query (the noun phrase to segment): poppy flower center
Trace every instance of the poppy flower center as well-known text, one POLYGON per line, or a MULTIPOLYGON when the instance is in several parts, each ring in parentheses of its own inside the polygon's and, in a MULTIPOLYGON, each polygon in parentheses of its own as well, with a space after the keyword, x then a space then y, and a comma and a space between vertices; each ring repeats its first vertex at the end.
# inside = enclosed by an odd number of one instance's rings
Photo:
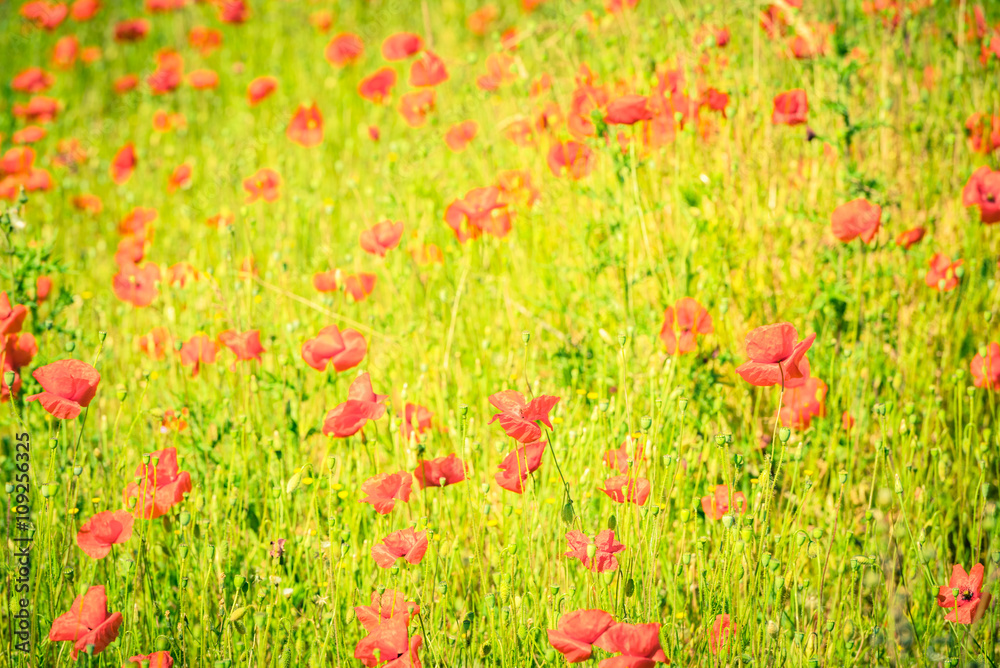
POLYGON ((960 590, 959 598, 964 601, 969 601, 974 597, 974 593, 970 589, 967 588, 960 590))

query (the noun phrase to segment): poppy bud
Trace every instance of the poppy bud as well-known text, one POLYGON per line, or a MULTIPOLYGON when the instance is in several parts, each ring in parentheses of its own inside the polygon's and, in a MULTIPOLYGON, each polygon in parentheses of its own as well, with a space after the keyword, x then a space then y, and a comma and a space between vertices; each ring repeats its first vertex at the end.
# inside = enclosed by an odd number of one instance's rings
POLYGON ((725 438, 724 434, 715 434, 715 441, 718 447, 721 447, 725 445, 725 438))
POLYGON ((616 515, 613 514, 609 516, 607 525, 608 529, 614 531, 617 527, 617 520, 616 515))
POLYGON ((732 515, 726 514, 721 518, 723 524, 726 529, 730 529, 732 527, 734 520, 732 515))
POLYGON ((14 371, 5 371, 3 375, 4 384, 9 388, 12 387, 16 379, 16 375, 14 371))
POLYGON ((771 560, 771 555, 768 553, 764 553, 761 555, 761 559, 760 561, 762 566, 767 567, 771 560))
POLYGON ((531 335, 529 331, 523 331, 522 334, 522 340, 525 345, 529 343, 531 335))
POLYGON ((248 610, 252 606, 244 606, 239 608, 234 609, 229 615, 228 620, 231 624, 237 622, 243 618, 248 610))
POLYGON ((640 420, 640 427, 643 432, 648 432, 651 427, 652 423, 652 418, 649 416, 643 416, 640 420))
POLYGON ((41 491, 43 498, 50 498, 55 492, 57 488, 57 483, 48 483, 41 486, 41 491))
POLYGON ((602 413, 606 413, 609 409, 609 401, 605 400, 601 400, 598 405, 599 409, 602 413))
POLYGON ((505 517, 510 517, 512 514, 514 509, 513 508, 510 504, 505 504, 503 512, 504 512, 505 517))
POLYGON ((683 398, 679 400, 679 408, 682 413, 686 410, 688 404, 688 400, 683 398))
MULTIPOLYGON (((775 593, 779 593, 783 591, 784 587, 784 578, 781 576, 776 576, 774 581, 773 588, 775 593)), ((796 635, 801 636, 801 633, 796 635)))
POLYGON ((808 539, 807 534, 803 531, 799 531, 796 535, 796 543, 798 547, 802 547, 808 539))
POLYGON ((564 505, 561 512, 561 518, 563 522, 567 524, 571 524, 575 518, 575 514, 572 501, 568 501, 564 505))
POLYGON ((206 546, 207 558, 210 562, 214 557, 215 551, 215 545, 210 544, 206 546))
POLYGON ((768 620, 766 627, 766 631, 768 635, 773 638, 778 636, 780 629, 778 623, 772 620, 768 620))
POLYGON ((242 575, 238 574, 234 574, 233 579, 235 588, 238 590, 241 589, 246 580, 242 575))
POLYGON ((680 510, 680 518, 682 522, 687 522, 690 517, 690 510, 686 508, 680 510))
POLYGON ((839 480, 841 485, 846 485, 846 483, 848 479, 848 472, 845 470, 843 470, 839 472, 839 480))
POLYGON ((596 545, 592 544, 587 544, 586 549, 587 559, 592 559, 595 557, 597 549, 596 545))
POLYGON ((464 420, 466 417, 468 413, 468 406, 466 405, 460 405, 459 408, 459 413, 460 417, 464 420))
POLYGON ((627 598, 631 597, 634 593, 635 589, 635 584, 634 579, 630 577, 626 582, 625 589, 624 593, 627 598))
POLYGON ((84 469, 80 466, 74 466, 73 469, 73 473, 75 477, 79 477, 82 473, 84 469))
POLYGON ((485 515, 489 515, 491 511, 491 504, 488 503, 483 505, 483 514, 485 515))
POLYGON ((685 566, 690 564, 691 560, 693 556, 691 553, 684 553, 682 556, 682 562, 685 566))
POLYGON ((76 349, 75 348, 76 345, 74 341, 70 340, 71 341, 67 341, 64 345, 64 350, 67 352, 72 352, 76 349))
POLYGON ((791 430, 783 427, 784 428, 779 429, 778 436, 781 443, 786 443, 789 441, 791 434, 791 430))

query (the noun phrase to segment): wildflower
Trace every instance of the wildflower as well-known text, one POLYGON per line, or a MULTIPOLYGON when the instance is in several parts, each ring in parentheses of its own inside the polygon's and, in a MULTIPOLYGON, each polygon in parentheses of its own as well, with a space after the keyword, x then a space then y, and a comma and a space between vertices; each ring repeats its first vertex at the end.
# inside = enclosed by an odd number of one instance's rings
POLYGON ((985 352, 978 352, 970 363, 970 371, 974 379, 974 387, 1000 390, 1000 344, 992 342, 986 347, 985 352))
POLYGON ((713 655, 719 654, 728 645, 730 637, 736 635, 737 627, 731 622, 729 614, 719 614, 714 621, 709 641, 711 651, 713 655))
POLYGON ((428 548, 427 531, 416 532, 412 527, 392 533, 385 537, 382 542, 374 545, 371 549, 371 554, 377 565, 382 568, 389 568, 400 558, 405 559, 407 563, 414 565, 420 563, 428 548))
POLYGON ((841 241, 846 243, 860 237, 864 243, 870 244, 875 237, 880 227, 881 207, 863 198, 859 198, 838 206, 832 214, 832 227, 834 235, 841 241))
POLYGON ((941 292, 951 291, 957 287, 959 282, 959 278, 956 270, 964 263, 961 259, 952 262, 948 256, 942 253, 938 253, 933 256, 929 263, 930 267, 925 277, 925 282, 927 286, 935 289, 941 292))
POLYGON ((772 118, 772 124, 783 124, 792 126, 805 123, 808 110, 808 102, 806 92, 802 89, 795 89, 777 95, 774 99, 774 107, 772 118))
POLYGON ((125 511, 105 511, 95 515, 82 525, 77 534, 77 544, 87 555, 95 559, 102 559, 110 553, 113 545, 126 543, 131 536, 134 520, 132 515, 125 511))
POLYGON ((714 520, 719 520, 731 511, 737 514, 743 514, 746 510, 747 503, 745 495, 741 492, 737 492, 733 493, 733 508, 730 507, 729 492, 728 486, 724 485, 717 485, 713 493, 702 498, 701 502, 703 510, 707 518, 714 520))
POLYGON ((527 477, 540 467, 542 457, 547 443, 541 442, 529 443, 507 454, 499 466, 500 471, 495 474, 495 481, 503 488, 518 494, 522 494, 524 490, 523 484, 527 477))
POLYGON ((600 490, 617 503, 631 502, 639 506, 645 505, 651 490, 650 480, 643 478, 625 475, 608 478, 605 482, 605 487, 600 490))
POLYGON ((906 250, 923 239, 926 233, 925 227, 917 227, 905 231, 899 234, 895 240, 896 245, 906 250))
POLYGON ((592 171, 595 161, 595 156, 592 150, 584 144, 571 140, 566 142, 553 145, 548 154, 547 163, 553 175, 560 177, 565 175, 575 180, 579 180, 587 176, 592 171))
POLYGON ((591 658, 594 642, 603 635, 615 622, 610 614, 602 610, 591 609, 575 611, 565 614, 559 619, 556 630, 547 630, 549 643, 562 654, 568 663, 578 663, 591 658))
POLYGON ((366 496, 361 502, 370 504, 380 514, 384 515, 389 513, 394 507, 397 500, 408 502, 411 494, 412 478, 408 472, 401 471, 393 474, 386 473, 378 474, 366 480, 361 487, 366 496))
POLYGON ((467 120, 452 126, 445 135, 445 141, 449 148, 454 152, 459 152, 463 151, 476 135, 478 131, 478 125, 475 121, 467 120))
POLYGON ((790 323, 777 323, 756 328, 746 336, 746 352, 750 360, 737 368, 737 372, 745 380, 754 386, 770 386, 778 384, 787 384, 788 380, 802 379, 806 376, 800 367, 803 357, 816 338, 816 334, 811 334, 801 341, 797 341, 798 333, 790 323))
POLYGON ((286 136, 292 141, 304 147, 311 147, 319 145, 323 139, 323 117, 318 107, 315 103, 310 106, 300 105, 296 111, 286 131, 286 136))
POLYGON ((666 309, 659 337, 666 347, 667 353, 671 355, 678 354, 684 354, 696 350, 696 335, 714 333, 711 317, 707 310, 695 300, 689 297, 683 297, 673 306, 666 309))
POLYGON ((433 413, 425 407, 410 403, 405 404, 403 420, 401 426, 401 431, 404 439, 408 441, 430 430, 433 413))
POLYGON ((541 436, 541 428, 535 423, 539 421, 551 430, 553 427, 549 418, 549 413, 560 400, 559 396, 541 395, 527 402, 521 393, 513 390, 506 390, 494 394, 489 397, 490 403, 501 412, 493 415, 488 424, 498 421, 508 436, 522 443, 532 443, 539 440, 541 436))
POLYGON ((987 166, 982 166, 971 175, 963 190, 962 197, 962 204, 967 207, 975 206, 979 208, 981 223, 990 224, 1000 222, 1000 170, 994 172, 987 166))
POLYGON ((563 555, 579 559, 585 567, 596 573, 612 570, 618 567, 618 561, 614 555, 625 550, 625 546, 615 541, 613 530, 603 530, 592 539, 576 529, 565 534, 571 549, 563 555), (593 546, 595 550, 589 550, 587 546, 593 546))
POLYGON ((410 85, 417 88, 436 86, 448 80, 449 75, 443 60, 433 52, 427 51, 411 64, 409 81, 410 85))
POLYGON ((406 32, 402 32, 391 35, 384 40, 381 49, 383 57, 389 61, 404 60, 415 54, 420 52, 423 48, 423 41, 421 37, 413 33, 406 32))
POLYGON ((808 377, 803 384, 792 387, 787 387, 780 413, 781 424, 794 428, 807 429, 813 417, 823 417, 826 411, 825 398, 829 387, 822 381, 813 377, 808 377))
POLYGON ((430 460, 419 460, 413 474, 421 490, 429 487, 441 487, 451 485, 465 480, 465 464, 454 454, 449 454, 448 456, 430 460))
POLYGON ((955 564, 949 582, 948 586, 941 586, 937 598, 937 604, 948 611, 945 620, 959 624, 970 624, 982 617, 990 603, 991 594, 984 594, 981 590, 984 573, 984 568, 982 564, 975 564, 967 574, 961 565, 955 564))
POLYGON ((93 586, 83 595, 76 598, 68 611, 54 620, 48 635, 50 641, 70 641, 74 643, 71 656, 74 661, 81 651, 88 651, 88 646, 92 646, 92 655, 97 655, 117 638, 123 619, 122 615, 119 611, 109 615, 107 609, 107 598, 104 586, 93 586))
POLYGON ((248 86, 247 93, 248 99, 250 106, 255 106, 268 97, 277 89, 278 85, 277 79, 271 76, 261 76, 252 80, 248 86))
POLYGON ((42 388, 43 392, 26 397, 25 401, 29 402, 37 400, 50 415, 59 419, 74 419, 79 415, 83 408, 88 407, 95 396, 101 376, 93 367, 86 363, 75 359, 65 359, 41 367, 35 370, 32 375, 42 388))
POLYGON ((336 35, 327 46, 325 50, 325 56, 327 61, 332 65, 336 67, 343 67, 357 62, 360 58, 364 50, 364 46, 361 38, 356 35, 348 33, 336 35))
POLYGON ((143 519, 155 519, 165 514, 175 505, 182 501, 185 493, 190 492, 192 488, 190 474, 186 471, 179 471, 176 448, 171 447, 152 453, 148 464, 139 464, 134 475, 141 481, 129 483, 122 495, 127 506, 134 496, 137 500, 134 510, 134 515, 143 519))
POLYGON ((358 87, 358 92, 361 97, 377 104, 380 104, 388 98, 397 81, 397 75, 395 70, 390 67, 383 67, 375 72, 371 75, 361 80, 358 87))
POLYGON ((326 371, 327 367, 332 363, 334 370, 338 373, 355 367, 362 361, 367 351, 367 344, 362 334, 352 329, 346 329, 342 331, 335 325, 331 325, 320 330, 316 337, 303 343, 301 350, 301 356, 308 365, 319 371, 326 371))
POLYGON ((280 194, 279 190, 281 183, 280 176, 273 170, 264 168, 259 170, 252 176, 243 181, 243 187, 247 191, 248 195, 246 202, 249 204, 261 199, 267 202, 272 202, 278 199, 280 194))
POLYGON ((361 430, 368 420, 375 420, 380 418, 384 415, 386 408, 384 404, 387 395, 378 395, 373 392, 369 374, 366 372, 357 377, 352 383, 349 389, 347 401, 338 405, 326 415, 323 426, 324 435, 333 435, 338 438, 350 436, 361 430))
POLYGON ((620 655, 601 662, 602 668, 640 668, 638 667, 651 668, 656 663, 669 663, 661 647, 659 638, 660 624, 653 623, 645 624, 616 623, 595 641, 594 645, 610 652, 616 653, 620 655))
POLYGON ((138 655, 129 657, 128 662, 138 664, 143 668, 172 668, 174 663, 169 651, 163 650, 147 655, 138 655))
POLYGON ((197 376, 203 363, 215 363, 219 347, 213 339, 203 334, 197 334, 183 344, 178 354, 183 365, 192 367, 192 377, 197 376))
POLYGON ((371 254, 384 257, 388 251, 398 246, 403 233, 403 223, 385 220, 379 223, 361 233, 359 240, 362 249, 371 254))
POLYGON ((137 163, 137 158, 133 144, 128 143, 119 150, 115 155, 112 161, 110 170, 113 181, 118 185, 122 185, 130 179, 137 163))
POLYGON ((373 632, 380 624, 395 618, 400 619, 404 625, 408 625, 411 618, 419 613, 419 606, 415 603, 406 601, 404 594, 392 589, 387 589, 380 595, 376 592, 371 592, 371 606, 358 606, 354 608, 356 618, 368 632, 373 632))

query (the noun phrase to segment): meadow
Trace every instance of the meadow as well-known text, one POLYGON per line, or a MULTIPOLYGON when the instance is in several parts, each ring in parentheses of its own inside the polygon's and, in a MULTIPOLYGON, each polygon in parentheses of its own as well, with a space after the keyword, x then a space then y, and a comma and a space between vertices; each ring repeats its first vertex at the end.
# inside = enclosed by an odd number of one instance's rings
POLYGON ((0 398, 0 466, 5 484, 1 667, 540 666, 995 666, 1000 660, 1000 612, 990 596, 1000 578, 1000 332, 1000 5, 972 0, 757 1, 597 0, 0 0, 0 398))

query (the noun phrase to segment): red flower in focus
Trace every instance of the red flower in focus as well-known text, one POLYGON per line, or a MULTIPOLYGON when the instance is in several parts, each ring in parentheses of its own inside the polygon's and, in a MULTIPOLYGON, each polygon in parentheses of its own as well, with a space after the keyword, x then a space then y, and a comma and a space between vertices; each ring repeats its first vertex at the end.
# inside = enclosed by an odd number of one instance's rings
POLYGON ((659 336, 666 348, 668 355, 683 354, 695 351, 697 347, 696 338, 698 334, 709 334, 714 332, 711 316, 705 308, 692 298, 684 297, 677 301, 675 305, 666 309, 664 316, 664 320, 659 336))
POLYGON ((895 240, 896 245, 906 250, 923 239, 926 233, 925 227, 917 227, 900 233, 895 240))
POLYGON ((197 376, 203 363, 215 363, 219 348, 216 342, 205 334, 197 334, 183 344, 179 352, 182 365, 192 367, 192 377, 197 376))
POLYGON ((781 93, 774 98, 774 107, 772 117, 772 124, 783 124, 792 126, 805 123, 808 111, 808 102, 806 92, 802 89, 796 89, 781 93))
POLYGON ((323 116, 315 103, 308 107, 300 104, 286 131, 286 136, 292 141, 304 147, 311 147, 319 145, 323 139, 323 116))
POLYGON ((963 190, 962 197, 963 205, 967 207, 976 206, 980 209, 980 219, 982 223, 989 224, 1000 222, 1000 171, 993 171, 987 166, 982 166, 971 175, 963 190))
POLYGON ((27 308, 23 305, 12 305, 6 290, 0 293, 0 337, 15 333, 20 332, 24 321, 27 315, 27 308))
POLYGON ((436 86, 448 80, 449 75, 443 60, 433 52, 427 51, 411 64, 409 84, 414 87, 431 87, 436 86))
POLYGON ((638 122, 652 120, 653 114, 649 107, 649 99, 645 96, 634 94, 627 94, 610 101, 607 107, 607 112, 605 116, 605 122, 610 125, 633 125, 638 122))
POLYGON ((387 251, 397 247, 403 232, 403 223, 386 220, 376 224, 371 228, 361 232, 359 240, 362 249, 371 254, 384 257, 387 251))
POLYGON ((129 662, 139 664, 143 668, 172 668, 174 663, 173 659, 168 651, 164 650, 147 655, 139 655, 133 656, 128 659, 129 662))
POLYGON ((719 520, 731 510, 736 514, 743 514, 746 510, 747 501, 745 495, 741 492, 735 492, 733 495, 733 508, 730 507, 729 488, 725 485, 717 485, 713 493, 702 498, 701 501, 703 510, 707 518, 714 520, 719 520))
POLYGON ((630 502, 642 507, 648 499, 651 489, 650 481, 644 478, 627 475, 622 475, 609 478, 605 482, 605 487, 600 490, 617 503, 630 502))
POLYGON ((361 80, 358 87, 358 92, 361 97, 377 104, 380 104, 388 98, 397 80, 397 75, 395 70, 390 67, 383 67, 371 75, 361 80))
POLYGON ((110 553, 113 545, 126 543, 131 536, 134 520, 133 516, 125 511, 105 511, 95 515, 82 525, 77 534, 77 544, 87 555, 95 559, 102 559, 110 553))
POLYGON ((418 460, 417 466, 414 470, 413 475, 420 489, 424 489, 428 487, 442 487, 465 481, 465 464, 453 453, 447 456, 431 460, 418 460))
POLYGON ((133 143, 128 143, 120 149, 115 155, 111 163, 110 171, 113 181, 118 185, 122 185, 130 179, 137 163, 137 157, 133 143))
POLYGON ((467 146, 476 136, 478 129, 478 124, 474 121, 468 120, 453 125, 447 132, 445 136, 445 141, 448 147, 454 152, 462 152, 467 146))
POLYGON ((807 376, 800 367, 803 357, 816 338, 816 334, 811 334, 801 341, 797 341, 798 333, 790 323, 777 323, 756 328, 746 336, 746 352, 750 360, 736 369, 737 373, 745 380, 755 386, 772 386, 778 384, 788 385, 787 381, 801 379, 807 376))
POLYGON ((870 244, 877 234, 881 220, 881 207, 862 198, 858 198, 837 207, 832 214, 832 229, 835 236, 841 241, 847 243, 859 237, 865 244, 870 244))
POLYGON ((120 268, 119 272, 113 278, 113 290, 117 298, 138 308, 142 308, 150 305, 158 293, 156 284, 161 278, 158 266, 151 263, 147 263, 141 267, 127 260, 120 268))
POLYGON ((408 502, 411 494, 412 478, 408 472, 401 471, 393 474, 386 473, 378 474, 366 480, 361 487, 366 496, 361 502, 371 504, 378 513, 384 515, 389 513, 394 507, 397 500, 408 502))
POLYGON ((384 404, 387 395, 378 395, 373 392, 369 374, 367 372, 358 376, 352 383, 349 388, 347 401, 338 405, 327 414, 324 421, 323 430, 324 435, 332 435, 338 438, 350 436, 360 431, 368 420, 377 420, 384 415, 386 408, 384 404))
POLYGON ((669 663, 661 647, 659 638, 660 624, 653 623, 645 624, 637 624, 617 623, 607 630, 594 644, 599 648, 621 655, 601 661, 600 668, 651 668, 656 663, 669 663))
POLYGON ((984 568, 982 564, 975 564, 967 574, 961 565, 955 564, 949 582, 948 586, 941 586, 937 598, 937 605, 949 611, 944 620, 959 624, 970 624, 979 619, 989 606, 991 594, 984 594, 981 590, 984 573, 984 568))
POLYGON ((559 619, 556 630, 547 630, 549 643, 562 654, 568 663, 579 663, 590 658, 593 650, 592 645, 599 638, 615 623, 612 616, 602 610, 579 610, 565 614, 559 619))
POLYGON ((392 589, 386 589, 381 596, 376 592, 371 592, 371 606, 358 606, 354 608, 356 618, 368 632, 372 632, 383 623, 392 619, 400 619, 404 626, 408 624, 411 618, 419 613, 419 606, 415 603, 406 601, 404 594, 392 589))
POLYGON ((260 334, 259 330, 251 330, 239 333, 234 330, 226 330, 218 335, 219 341, 235 354, 238 361, 248 361, 252 360, 261 361, 260 355, 266 351, 262 346, 260 342, 260 334))
POLYGON ((100 374, 90 364, 74 359, 65 359, 43 366, 35 370, 31 376, 42 386, 43 392, 26 397, 25 401, 29 402, 37 400, 50 415, 59 419, 75 419, 85 407, 89 406, 95 395, 101 378, 100 374))
POLYGON ((935 289, 941 292, 951 291, 957 287, 959 282, 958 269, 964 262, 960 259, 952 262, 950 258, 942 253, 938 253, 933 256, 929 263, 930 268, 925 277, 925 282, 927 286, 935 289))
POLYGON ((510 214, 507 210, 507 204, 500 199, 500 189, 494 186, 469 190, 463 199, 457 199, 451 202, 445 212, 445 221, 454 231, 457 239, 460 243, 477 238, 484 232, 499 238, 505 237, 511 228, 510 214), (464 231, 462 222, 466 223, 464 231))
POLYGON ((148 334, 137 337, 136 342, 140 351, 155 360, 162 360, 165 356, 166 350, 171 340, 171 336, 168 330, 164 327, 155 327, 148 334))
POLYGON ((55 80, 53 76, 39 67, 29 67, 18 74, 11 80, 11 87, 14 91, 29 93, 39 93, 44 92, 52 86, 55 80))
POLYGON ((528 476, 540 467, 542 457, 547 443, 540 441, 535 443, 530 443, 507 454, 499 465, 499 472, 495 474, 495 479, 500 487, 517 494, 523 494, 524 488, 523 483, 527 480, 528 476))
POLYGON ((335 325, 331 325, 320 330, 316 337, 303 343, 301 350, 302 359, 311 367, 319 371, 326 371, 331 362, 333 367, 337 373, 356 367, 363 359, 367 351, 367 344, 362 334, 352 329, 346 329, 342 331, 335 325))
POLYGON ((494 394, 489 397, 490 403, 501 412, 493 415, 488 424, 498 421, 508 436, 522 443, 531 443, 539 440, 541 436, 541 428, 535 423, 540 421, 551 430, 553 427, 549 419, 549 413, 561 398, 549 395, 541 395, 527 402, 521 393, 513 390, 506 390, 494 394))
POLYGON ((250 106, 255 106, 268 97, 277 89, 278 85, 277 79, 271 76, 263 76, 255 78, 248 86, 247 93, 250 106))
POLYGON ((142 519, 156 519, 167 513, 175 505, 183 501, 185 493, 190 492, 192 487, 189 473, 178 469, 176 449, 171 447, 163 450, 154 452, 149 455, 149 463, 138 466, 135 472, 135 478, 141 478, 141 482, 130 482, 123 494, 126 506, 130 506, 130 498, 137 497, 133 514, 142 519))
POLYGON ((423 41, 421 37, 413 33, 402 32, 391 35, 384 40, 381 49, 383 57, 389 61, 403 60, 419 52, 423 49, 423 41))
POLYGON ((88 646, 93 645, 92 655, 97 655, 116 639, 123 620, 122 614, 118 612, 109 615, 107 609, 107 598, 104 586, 92 586, 84 595, 76 597, 68 611, 54 620, 48 635, 50 641, 70 641, 74 643, 71 657, 75 661, 81 651, 87 651, 88 646))
POLYGON ((371 549, 371 554, 377 565, 382 568, 389 568, 400 558, 405 559, 407 563, 414 565, 420 563, 428 548, 427 531, 416 532, 412 526, 390 534, 383 539, 382 543, 375 544, 371 549))
POLYGON ((410 92, 403 95, 400 99, 399 112, 410 127, 421 127, 426 121, 427 116, 435 107, 435 91, 431 89, 410 92))
POLYGON ((116 42, 123 43, 135 42, 143 40, 148 34, 150 27, 150 23, 145 19, 138 18, 122 20, 116 24, 114 30, 114 38, 116 42))
POLYGON ((364 50, 364 46, 361 38, 356 35, 348 33, 344 33, 335 36, 325 49, 325 58, 332 65, 338 67, 343 67, 357 62, 361 57, 364 50))
POLYGON ((974 379, 974 387, 1000 390, 1000 344, 992 341, 985 349, 980 351, 973 359, 970 365, 970 371, 974 379))
POLYGON ((828 389, 827 385, 817 378, 808 377, 803 384, 787 388, 780 412, 780 419, 782 424, 792 428, 801 429, 807 429, 813 417, 823 417, 826 411, 825 400, 828 389))
POLYGON ((714 656, 727 647, 730 636, 736 635, 737 627, 731 621, 728 614, 719 614, 714 621, 711 634, 709 641, 711 651, 714 656))
POLYGON ((584 144, 571 140, 564 143, 558 143, 552 146, 547 157, 547 163, 552 173, 557 177, 568 176, 575 180, 579 180, 589 175, 594 166, 595 156, 592 150, 584 144))
MULTIPOLYGON (((612 570, 618 567, 618 561, 614 555, 625 550, 625 546, 615 541, 613 530, 605 530, 596 535, 593 541, 588 536, 577 530, 567 532, 566 536, 570 550, 563 555, 578 559, 585 567, 596 573, 612 570), (588 555, 588 546, 594 546, 593 555, 588 555)), ((599 648, 604 646, 598 643, 599 648)))
POLYGON ((422 644, 422 637, 418 635, 408 638, 406 623, 400 617, 393 617, 379 625, 357 644, 353 656, 369 668, 380 666, 387 668, 420 668, 421 664, 418 655, 419 648, 422 644))
POLYGON ((259 170, 252 176, 243 181, 243 187, 248 192, 248 197, 245 203, 252 203, 262 198, 265 202, 272 202, 278 199, 281 182, 280 176, 273 170, 266 168, 259 170))

